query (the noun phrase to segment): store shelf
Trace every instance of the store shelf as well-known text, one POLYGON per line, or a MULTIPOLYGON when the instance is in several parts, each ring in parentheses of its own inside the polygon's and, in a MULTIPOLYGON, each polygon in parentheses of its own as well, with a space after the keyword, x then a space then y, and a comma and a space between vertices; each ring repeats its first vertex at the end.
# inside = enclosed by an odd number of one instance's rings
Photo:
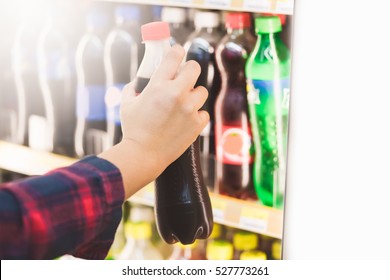
MULTIPOLYGON (((283 214, 282 210, 266 207, 258 203, 244 201, 212 193, 210 193, 213 211, 214 221, 218 223, 232 227, 238 228, 281 239, 282 237, 283 214)), ((131 197, 128 201, 149 206, 154 206, 154 184, 151 183, 131 197)))
POLYGON ((109 2, 120 2, 125 3, 146 4, 158 5, 171 6, 177 6, 191 8, 218 9, 221 10, 247 11, 251 12, 274 13, 292 15, 294 6, 294 0, 103 0, 109 2))
MULTIPOLYGON (((280 210, 266 207, 254 202, 249 202, 215 194, 210 193, 214 217, 214 221, 218 223, 278 238, 282 238, 283 212, 280 210)), ((44 152, 35 151, 27 147, 0 141, 0 168, 11 171, 27 175, 41 175, 55 168, 67 166, 77 161, 76 159, 44 152)), ((151 183, 132 196, 129 201, 149 206, 154 206, 154 184, 151 183)))
POLYGON ((14 172, 30 176, 33 175, 41 175, 55 168, 67 166, 75 162, 76 159, 69 158, 64 156, 43 152, 36 151, 26 147, 9 143, 0 140, 0 168, 8 170, 14 172))

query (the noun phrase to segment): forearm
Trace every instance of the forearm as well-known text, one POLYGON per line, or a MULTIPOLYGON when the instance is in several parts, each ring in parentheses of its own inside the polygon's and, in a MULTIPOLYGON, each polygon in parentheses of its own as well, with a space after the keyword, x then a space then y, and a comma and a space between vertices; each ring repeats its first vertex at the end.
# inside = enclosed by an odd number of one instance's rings
POLYGON ((120 171, 122 175, 125 195, 125 199, 127 199, 139 190, 154 180, 157 176, 161 174, 168 163, 162 161, 150 150, 146 150, 133 140, 125 139, 125 140, 97 156, 108 161, 115 165, 120 171))
POLYGON ((58 169, 45 175, 7 184, 0 187, 0 258, 7 259, 50 259, 66 254, 72 254, 85 258, 99 259, 104 258, 113 240, 115 232, 122 215, 121 208, 124 198, 123 188, 121 176, 117 168, 110 163, 95 157, 89 157, 69 167, 58 169))

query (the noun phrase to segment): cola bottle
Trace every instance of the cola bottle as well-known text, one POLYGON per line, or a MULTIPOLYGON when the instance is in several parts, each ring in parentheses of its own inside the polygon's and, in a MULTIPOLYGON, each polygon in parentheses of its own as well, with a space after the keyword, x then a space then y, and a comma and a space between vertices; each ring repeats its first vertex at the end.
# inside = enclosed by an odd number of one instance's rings
POLYGON ((251 23, 250 13, 228 13, 226 16, 226 25, 228 34, 223 38, 217 49, 216 56, 222 79, 222 84, 221 91, 217 98, 215 108, 215 120, 216 152, 217 156, 216 163, 217 168, 216 173, 216 191, 221 194, 227 195, 242 199, 247 199, 258 200, 253 185, 253 164, 252 139, 250 125, 246 88, 245 66, 247 58, 254 47, 256 39, 250 31, 251 23))
POLYGON ((221 39, 223 34, 220 28, 220 16, 218 12, 200 11, 196 11, 194 21, 196 30, 190 35, 185 45, 187 53, 186 60, 195 60, 201 65, 201 73, 196 83, 196 86, 203 86, 209 91, 209 96, 202 109, 207 111, 210 116, 210 122, 202 132, 200 136, 201 161, 201 165, 204 178, 208 187, 212 188, 215 182, 214 176, 215 162, 215 153, 214 120, 215 113, 214 112, 215 101, 221 87, 221 79, 219 70, 216 63, 215 56, 216 48, 221 39))
MULTIPOLYGON (((199 137, 180 157, 166 168, 163 172, 155 181, 155 208, 156 220, 159 233, 163 240, 170 244, 180 242, 183 244, 191 244, 197 239, 204 239, 208 237, 212 230, 213 224, 213 219, 210 200, 207 189, 204 183, 202 173, 200 166, 199 143, 199 137)), ((165 52, 170 48, 170 33, 168 23, 162 22, 153 22, 142 26, 142 36, 145 43, 145 55, 142 61, 136 77, 135 89, 137 93, 141 93, 148 83, 154 71, 156 66, 160 64, 165 52)))

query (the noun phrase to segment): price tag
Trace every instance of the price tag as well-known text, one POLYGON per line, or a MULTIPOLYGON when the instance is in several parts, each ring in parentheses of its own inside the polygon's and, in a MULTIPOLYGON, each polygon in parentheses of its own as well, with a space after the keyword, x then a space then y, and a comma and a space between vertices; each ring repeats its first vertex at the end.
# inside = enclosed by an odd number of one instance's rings
POLYGON ((245 0, 244 3, 244 8, 250 10, 267 12, 268 11, 269 13, 271 6, 271 2, 276 2, 272 0, 245 0))
POLYGON ((259 209, 245 207, 241 209, 241 214, 239 222, 240 225, 256 232, 264 232, 267 230, 269 213, 263 210, 259 209))
POLYGON ((173 4, 182 4, 191 5, 193 1, 191 0, 171 0, 170 2, 173 4))
POLYGON ((231 3, 231 0, 206 0, 205 3, 207 5, 220 7, 227 8, 225 7, 230 7, 231 3))
POLYGON ((225 216, 226 208, 226 202, 222 200, 216 198, 212 200, 212 204, 213 214, 215 220, 224 220, 225 216))

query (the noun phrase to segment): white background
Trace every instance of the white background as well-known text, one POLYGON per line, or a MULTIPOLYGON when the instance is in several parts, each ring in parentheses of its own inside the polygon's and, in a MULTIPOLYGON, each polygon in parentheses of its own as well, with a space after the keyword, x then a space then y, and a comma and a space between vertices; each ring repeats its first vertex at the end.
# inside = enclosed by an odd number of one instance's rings
POLYGON ((390 1, 370 0, 295 0, 295 22, 293 40, 291 111, 288 162, 288 174, 284 245, 284 259, 390 259, 390 10, 390 1))

